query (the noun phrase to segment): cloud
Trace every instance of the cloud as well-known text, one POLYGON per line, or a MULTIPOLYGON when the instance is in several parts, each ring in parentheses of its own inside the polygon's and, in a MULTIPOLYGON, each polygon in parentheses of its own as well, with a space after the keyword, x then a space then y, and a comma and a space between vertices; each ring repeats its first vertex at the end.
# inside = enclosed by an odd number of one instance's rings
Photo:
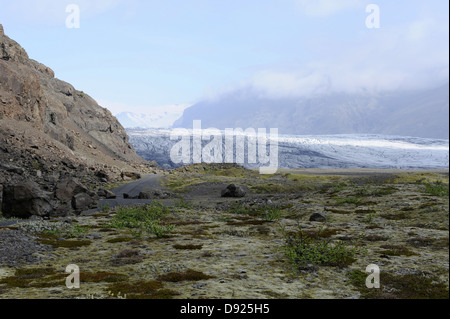
POLYGON ((264 66, 255 72, 246 80, 222 90, 215 90, 216 97, 210 92, 208 99, 217 98, 224 94, 229 94, 233 91, 249 91, 262 97, 276 98, 289 97, 299 97, 317 94, 336 92, 355 93, 368 91, 373 92, 428 88, 443 84, 449 81, 449 59, 448 22, 437 21, 425 16, 416 20, 407 22, 397 26, 392 26, 375 30, 362 30, 355 39, 347 40, 327 38, 323 41, 318 42, 308 49, 314 58, 307 63, 300 61, 288 64, 283 64, 264 66))
POLYGON ((345 10, 356 8, 363 7, 366 1, 358 0, 295 0, 295 4, 299 11, 309 16, 316 17, 323 17, 332 15, 345 10))

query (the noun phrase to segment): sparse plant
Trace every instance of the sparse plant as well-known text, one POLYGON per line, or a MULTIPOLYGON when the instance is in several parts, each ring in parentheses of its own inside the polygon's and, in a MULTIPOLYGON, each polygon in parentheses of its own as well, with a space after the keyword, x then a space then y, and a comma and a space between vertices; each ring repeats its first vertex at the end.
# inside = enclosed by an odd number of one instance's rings
POLYGON ((186 202, 183 196, 180 199, 175 202, 175 207, 180 208, 188 209, 192 209, 193 207, 190 203, 186 202))
POLYGON ((376 213, 369 213, 364 219, 365 222, 370 224, 373 223, 375 216, 376 218, 376 213))
POLYGON ((101 206, 101 212, 105 214, 110 212, 110 207, 109 203, 104 204, 106 205, 101 206))

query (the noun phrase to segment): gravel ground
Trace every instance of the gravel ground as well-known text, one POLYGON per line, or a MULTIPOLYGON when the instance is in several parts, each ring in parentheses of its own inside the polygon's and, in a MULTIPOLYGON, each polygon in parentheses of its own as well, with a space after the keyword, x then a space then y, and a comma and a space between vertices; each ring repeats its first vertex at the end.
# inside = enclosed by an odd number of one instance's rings
POLYGON ((38 252, 47 251, 53 249, 49 246, 41 244, 35 241, 35 237, 29 235, 22 231, 6 229, 0 229, 0 266, 4 265, 12 267, 16 267, 23 263, 27 264, 36 262, 39 259, 34 254, 38 252))

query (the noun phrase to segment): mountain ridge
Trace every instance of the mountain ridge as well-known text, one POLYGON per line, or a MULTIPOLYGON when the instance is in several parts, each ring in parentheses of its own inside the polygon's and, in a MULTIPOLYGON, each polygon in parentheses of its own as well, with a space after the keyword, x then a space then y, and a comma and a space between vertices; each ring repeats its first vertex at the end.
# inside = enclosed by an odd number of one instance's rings
POLYGON ((331 93, 299 98, 268 98, 259 96, 251 90, 240 90, 225 94, 213 100, 204 100, 184 110, 183 116, 174 123, 174 127, 192 128, 193 120, 202 120, 202 128, 213 127, 220 129, 241 127, 266 128, 274 127, 279 129, 280 134, 309 135, 340 134, 377 134, 449 139, 449 98, 448 83, 437 87, 429 89, 389 92, 352 94, 346 93, 331 93))

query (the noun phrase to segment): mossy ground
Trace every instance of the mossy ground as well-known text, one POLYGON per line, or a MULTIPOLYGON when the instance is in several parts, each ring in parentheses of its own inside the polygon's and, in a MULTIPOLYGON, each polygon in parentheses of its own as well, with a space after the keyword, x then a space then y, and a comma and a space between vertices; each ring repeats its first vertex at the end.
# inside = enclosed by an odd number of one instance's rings
POLYGON ((318 175, 295 172, 262 176, 238 167, 211 167, 199 165, 187 168, 181 168, 166 177, 166 185, 173 191, 182 192, 184 197, 182 205, 172 200, 160 200, 169 208, 157 217, 160 226, 173 226, 172 230, 163 236, 157 236, 152 232, 132 233, 133 227, 110 227, 126 221, 137 227, 129 217, 118 219, 114 210, 95 215, 76 217, 76 224, 89 230, 79 238, 62 239, 50 234, 40 234, 37 240, 53 246, 53 251, 43 252, 39 263, 16 268, 0 267, 0 298, 131 298, 135 299, 184 298, 448 298, 449 228, 449 204, 446 189, 448 173, 381 171, 377 174, 348 174, 344 171, 334 174, 318 175), (314 262, 316 250, 311 250, 307 267, 296 267, 286 252, 287 238, 301 232, 305 238, 327 243, 332 247, 339 245, 345 251, 352 251, 345 263, 314 262), (70 263, 80 266, 81 288, 69 290, 65 286, 65 269, 70 263), (369 289, 365 286, 366 268, 370 264, 377 264, 381 271, 381 289, 369 289), (220 191, 230 182, 245 186, 248 190, 246 197, 239 199, 220 198, 220 191), (326 222, 310 222, 309 217, 314 212, 324 212, 329 216, 326 222), (87 240, 84 236, 94 232, 101 233, 101 238, 87 240), (268 207, 276 207, 272 214, 268 214, 268 207))

